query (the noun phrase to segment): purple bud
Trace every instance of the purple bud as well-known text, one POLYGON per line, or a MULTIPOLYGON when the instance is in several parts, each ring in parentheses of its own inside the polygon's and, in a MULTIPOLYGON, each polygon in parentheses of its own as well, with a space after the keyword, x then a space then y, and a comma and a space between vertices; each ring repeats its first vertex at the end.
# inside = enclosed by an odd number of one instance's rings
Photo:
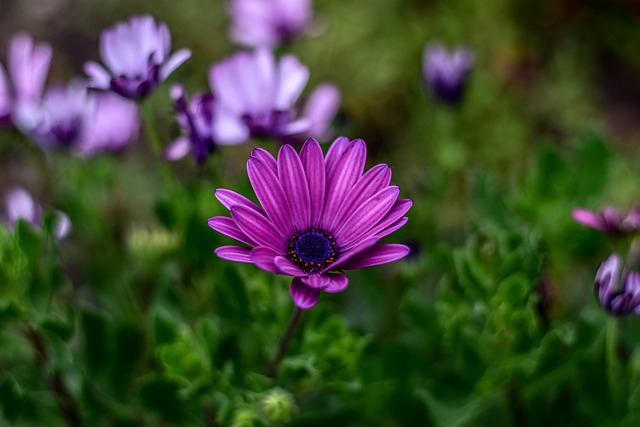
POLYGON ((459 48, 449 52, 440 44, 434 43, 428 45, 425 49, 423 57, 423 76, 431 93, 441 101, 448 104, 455 105, 460 102, 464 93, 464 88, 474 62, 474 57, 472 51, 466 48, 459 48))
POLYGON ((595 288, 596 294, 601 305, 606 311, 616 316, 622 316, 630 314, 640 314, 640 271, 630 271, 625 268, 621 273, 622 262, 620 256, 616 254, 612 254, 607 260, 602 263, 596 275, 596 284, 595 288))

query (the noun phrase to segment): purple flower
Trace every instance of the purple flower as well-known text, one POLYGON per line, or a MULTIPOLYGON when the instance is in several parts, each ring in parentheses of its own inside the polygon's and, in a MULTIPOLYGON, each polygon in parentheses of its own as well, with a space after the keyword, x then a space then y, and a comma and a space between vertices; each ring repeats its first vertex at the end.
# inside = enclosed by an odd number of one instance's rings
POLYGON ((231 0, 229 7, 229 13, 232 19, 232 27, 230 33, 230 38, 239 44, 250 47, 273 47, 290 42, 304 31, 311 21, 312 13, 311 0, 231 0))
POLYGON ((620 273, 622 262, 619 254, 612 254, 608 259, 601 264, 596 275, 596 294, 602 307, 610 313, 616 316, 621 316, 631 314, 640 314, 640 271, 629 271, 626 268, 620 273))
POLYGON ((0 63, 0 123, 8 124, 18 120, 22 110, 30 108, 31 104, 39 102, 47 76, 52 55, 52 48, 47 44, 34 44, 33 40, 29 35, 20 33, 12 37, 9 47, 9 58, 8 63, 9 77, 0 63))
POLYGON ((86 86, 81 81, 73 81, 65 86, 55 86, 47 90, 40 105, 32 107, 23 119, 22 130, 36 141, 42 148, 49 149, 66 148, 85 156, 104 151, 112 151, 121 149, 136 137, 139 126, 139 117, 136 104, 111 93, 88 92, 86 86))
POLYGON ((247 163, 248 175, 261 207, 239 194, 227 189, 216 189, 216 197, 230 211, 231 217, 218 216, 209 219, 209 226, 219 232, 235 239, 248 246, 221 246, 215 251, 218 256, 228 260, 251 263, 266 271, 293 276, 289 291, 295 304, 303 310, 315 306, 321 292, 341 292, 348 286, 348 280, 343 271, 392 262, 407 255, 410 248, 401 244, 377 244, 382 238, 403 226, 408 219, 405 215, 412 203, 409 199, 398 199, 399 188, 390 185, 391 169, 386 164, 378 164, 363 174, 366 158, 366 146, 364 141, 340 137, 334 141, 325 158, 317 141, 308 139, 298 154, 291 145, 282 145, 276 161, 267 151, 259 148, 254 150, 247 163))
MULTIPOLYGON (((15 187, 10 189, 5 198, 5 224, 10 228, 14 228, 19 219, 27 222, 36 229, 40 230, 42 219, 42 208, 23 187, 15 187)), ((60 240, 65 238, 69 233, 71 229, 71 223, 67 215, 59 211, 56 211, 56 218, 53 227, 53 233, 56 238, 60 240)))
POLYGON ((183 157, 190 151, 198 163, 203 163, 210 154, 215 150, 216 146, 213 135, 214 96, 210 93, 202 93, 194 95, 191 100, 187 99, 183 85, 176 84, 171 87, 171 98, 173 99, 177 115, 177 119, 185 134, 174 141, 165 152, 165 158, 168 160, 177 160, 183 157))
POLYGON ((124 97, 136 100, 145 98, 178 67, 191 56, 191 52, 187 49, 181 49, 169 56, 171 42, 168 27, 163 23, 157 24, 151 15, 133 16, 126 22, 119 22, 102 33, 100 40, 100 47, 101 57, 107 69, 95 62, 88 62, 85 66, 85 71, 91 80, 90 86, 94 88, 113 91, 124 97))
POLYGON ((430 91, 440 100, 445 103, 453 105, 457 104, 462 98, 466 82, 474 61, 473 53, 469 49, 463 48, 459 48, 450 53, 441 44, 433 43, 426 46, 423 56, 423 76, 430 91))
POLYGON ((572 218, 576 221, 584 225, 594 229, 606 235, 615 236, 622 236, 640 230, 640 205, 636 205, 628 212, 623 212, 609 206, 604 206, 598 212, 593 212, 583 208, 577 208, 572 211, 572 218))
POLYGON ((285 55, 277 63, 273 52, 266 48, 257 50, 253 53, 241 52, 211 67, 209 78, 211 87, 216 97, 216 113, 214 119, 214 134, 216 141, 231 143, 243 142, 250 137, 275 137, 284 142, 291 142, 291 138, 324 137, 330 128, 330 123, 337 110, 340 99, 339 91, 332 85, 321 85, 312 94, 308 101, 302 106, 298 101, 309 77, 309 71, 293 55, 285 55))

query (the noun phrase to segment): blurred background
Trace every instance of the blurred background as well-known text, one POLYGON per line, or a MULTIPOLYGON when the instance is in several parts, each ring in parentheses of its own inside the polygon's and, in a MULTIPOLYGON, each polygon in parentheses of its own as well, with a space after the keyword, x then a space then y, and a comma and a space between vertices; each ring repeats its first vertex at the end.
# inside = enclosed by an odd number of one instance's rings
MULTIPOLYGON (((165 164, 152 152, 145 131, 127 151, 88 159, 42 151, 12 128, 0 130, 0 195, 14 185, 24 185, 48 211, 64 210, 74 226, 69 238, 58 244, 24 225, 2 232, 2 281, 13 284, 0 291, 0 421, 6 425, 205 426, 296 425, 395 426, 638 425, 640 421, 640 324, 634 317, 612 322, 593 296, 594 273, 612 251, 625 251, 629 242, 611 241, 570 219, 575 206, 595 209, 606 203, 624 209, 638 202, 640 146, 640 3, 632 0, 496 0, 453 2, 444 0, 315 0, 313 21, 305 34, 278 53, 293 52, 310 70, 309 88, 326 81, 337 84, 343 97, 335 124, 336 134, 367 141, 368 164, 389 163, 402 196, 414 200, 408 225, 386 240, 410 244, 412 255, 398 263, 349 273, 351 287, 343 293, 322 295, 319 305, 306 313, 276 380, 263 376, 293 309, 286 277, 275 277, 254 267, 218 259, 212 250, 231 241, 206 227, 208 217, 227 214, 212 194, 219 186, 253 196, 244 167, 251 150, 259 145, 276 154, 278 143, 256 140, 241 146, 223 147, 199 169, 191 158, 165 164), (475 59, 461 103, 448 106, 432 96, 422 77, 422 53, 429 42, 472 49, 475 59)), ((189 47, 193 55, 149 99, 157 133, 165 146, 180 134, 168 92, 170 82, 183 82, 190 92, 208 90, 208 67, 240 49, 230 41, 227 3, 214 0, 0 0, 0 58, 5 64, 10 36, 24 31, 54 47, 49 84, 82 75, 84 62, 99 59, 100 32, 134 14, 149 14, 168 24, 174 49, 189 47)))

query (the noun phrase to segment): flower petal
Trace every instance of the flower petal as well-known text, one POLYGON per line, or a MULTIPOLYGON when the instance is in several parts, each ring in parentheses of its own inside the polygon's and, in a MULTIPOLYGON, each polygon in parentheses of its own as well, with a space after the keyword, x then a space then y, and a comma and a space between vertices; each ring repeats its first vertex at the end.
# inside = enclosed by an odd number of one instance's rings
POLYGON ((362 203, 381 190, 390 185, 391 175, 391 170, 389 166, 385 164, 380 164, 375 166, 365 173, 350 190, 336 214, 333 218, 329 220, 329 224, 328 229, 337 229, 343 221, 349 217, 362 203))
POLYGON ((308 275, 298 268, 288 259, 282 256, 278 256, 274 261, 279 270, 280 273, 292 276, 301 277, 308 275))
POLYGON ((250 255, 251 250, 248 248, 237 246, 222 246, 214 250, 215 254, 220 258, 232 261, 242 262, 249 263, 254 263, 250 255))
MULTIPOLYGON (((359 239, 357 244, 350 249, 339 254, 337 260, 333 263, 328 266, 328 270, 332 270, 339 267, 353 257, 367 249, 377 244, 381 240, 377 237, 371 237, 367 238, 359 239)), ((324 272, 329 272, 325 270, 324 272)))
POLYGON ((300 152, 300 158, 305 171, 309 188, 310 206, 310 226, 314 227, 318 226, 322 212, 324 202, 325 188, 325 164, 322 149, 317 141, 311 138, 306 141, 300 152))
POLYGON ((231 215, 236 224, 244 234, 261 246, 266 246, 282 253, 286 251, 287 245, 286 241, 280 235, 276 230, 273 224, 263 216, 254 210, 242 205, 237 205, 230 208, 231 215))
POLYGON ((347 146, 350 142, 348 138, 343 136, 339 136, 341 137, 336 138, 329 148, 325 160, 327 173, 332 170, 338 158, 344 151, 347 146))
POLYGON ((292 146, 287 144, 281 147, 278 156, 278 176, 283 189, 288 196, 288 200, 292 218, 294 225, 298 231, 304 231, 310 227, 310 207, 309 190, 306 175, 302 163, 295 150, 292 146))
POLYGON ((349 270, 350 269, 357 269, 391 262, 397 260, 406 256, 410 251, 408 246, 400 244, 383 244, 381 245, 374 246, 354 256, 350 259, 341 264, 341 268, 349 270))
POLYGON ((320 290, 309 287, 304 284, 301 279, 296 277, 292 281, 290 287, 290 294, 296 306, 302 309, 308 309, 314 306, 318 302, 320 294, 320 290))
POLYGON ((321 84, 311 93, 305 103, 303 112, 303 116, 309 119, 311 123, 311 128, 306 133, 312 137, 324 139, 329 134, 331 122, 335 116, 339 108, 341 95, 337 87, 331 84, 321 84))
POLYGON ((175 161, 183 158, 187 154, 191 151, 191 143, 188 137, 179 137, 170 144, 164 152, 163 155, 164 158, 169 161, 175 161))
POLYGON ((97 63, 93 61, 88 61, 84 66, 84 71, 88 76, 90 80, 90 87, 106 90, 109 89, 111 81, 111 76, 102 66, 97 63))
POLYGON ((399 188, 396 186, 390 186, 380 191, 361 204, 334 234, 337 242, 341 245, 347 245, 364 234, 376 225, 389 211, 395 202, 399 194, 399 188))
POLYGON ((262 148, 257 148, 252 151, 251 156, 260 160, 266 165, 277 175, 277 162, 275 158, 266 150, 262 148))
POLYGON ((209 227, 220 233, 246 244, 253 247, 258 245, 254 241, 247 236, 240 230, 235 222, 232 218, 221 216, 217 216, 209 219, 208 222, 209 227))
POLYGON ((306 285, 314 289, 318 289, 322 290, 329 286, 331 282, 330 278, 323 274, 315 273, 301 278, 302 282, 306 285))
POLYGON ((271 168, 257 157, 251 156, 247 163, 247 170, 249 178, 255 193, 263 208, 278 231, 286 238, 293 236, 294 232, 288 200, 276 175, 271 168))
POLYGON ((330 283, 323 291, 330 293, 335 293, 340 292, 346 289, 349 283, 349 281, 346 275, 341 273, 324 273, 325 276, 331 279, 330 283))
POLYGON ((257 205, 252 201, 244 196, 234 191, 227 189, 222 188, 220 189, 216 189, 214 193, 215 197, 229 210, 236 205, 242 205, 250 208, 254 210, 259 213, 264 214, 264 211, 257 205))
POLYGON ((191 55, 191 51, 188 49, 180 49, 172 54, 166 61, 162 66, 160 70, 160 80, 166 80, 168 76, 187 60, 191 55))
POLYGON ((255 247, 251 252, 251 256, 254 264, 260 268, 266 271, 278 274, 280 272, 279 268, 275 265, 275 258, 279 256, 277 252, 270 248, 264 247, 255 247))
POLYGON ((300 63, 297 58, 292 55, 284 55, 280 61, 278 69, 278 89, 273 107, 275 110, 286 111, 290 109, 299 97, 306 84, 309 77, 309 72, 308 68, 300 63))
POLYGON ((366 159, 366 146, 363 140, 354 140, 343 151, 336 160, 335 165, 332 169, 327 168, 327 191, 325 195, 325 202, 321 225, 325 229, 328 222, 332 220, 346 195, 362 175, 366 159))

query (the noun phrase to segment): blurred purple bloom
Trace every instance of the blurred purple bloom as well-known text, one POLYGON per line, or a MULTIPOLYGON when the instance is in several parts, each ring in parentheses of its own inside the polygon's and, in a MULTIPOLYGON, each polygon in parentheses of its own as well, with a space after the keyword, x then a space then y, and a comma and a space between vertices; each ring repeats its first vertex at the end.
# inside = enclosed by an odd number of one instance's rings
POLYGON ((0 63, 0 123, 12 123, 19 117, 22 109, 31 107, 30 105, 39 101, 47 76, 52 55, 52 48, 47 44, 35 44, 32 38, 27 34, 20 33, 12 37, 9 47, 8 63, 9 77, 0 63))
POLYGON ((185 134, 174 141, 165 152, 165 158, 168 160, 177 160, 183 157, 190 151, 198 163, 204 162, 209 155, 215 150, 216 146, 213 135, 214 98, 211 93, 204 93, 196 94, 189 100, 186 96, 183 85, 176 84, 171 87, 171 97, 174 103, 176 111, 177 119, 185 134))
POLYGON ((607 260, 602 263, 596 275, 596 293, 600 303, 603 308, 610 313, 616 316, 621 316, 631 314, 640 314, 640 271, 630 271, 625 268, 621 273, 622 260, 618 254, 612 254, 607 260))
POLYGON ((593 212, 583 208, 577 208, 572 211, 572 218, 576 221, 584 225, 594 229, 606 235, 615 236, 622 236, 640 230, 640 205, 634 207, 628 212, 623 212, 609 206, 604 206, 598 212, 593 212))
POLYGON ((429 89, 438 99, 448 104, 455 105, 460 101, 463 95, 466 82, 474 62, 474 57, 472 51, 466 48, 459 48, 451 52, 438 43, 432 43, 425 48, 423 56, 423 75, 429 89))
POLYGON ((232 26, 230 32, 231 39, 242 45, 250 47, 273 47, 290 42, 304 31, 311 21, 312 15, 312 7, 311 0, 230 0, 229 11, 232 21, 232 26))
MULTIPOLYGON (((6 210, 5 223, 10 228, 14 228, 19 219, 27 222, 36 229, 40 230, 42 219, 42 208, 32 197, 28 191, 21 187, 14 187, 9 190, 5 197, 5 212, 6 210)), ((56 238, 60 240, 65 238, 69 233, 71 229, 71 223, 67 215, 59 211, 56 211, 56 216, 53 228, 53 233, 56 238)))
POLYGON ((97 89, 110 90, 129 99, 139 100, 146 97, 178 67, 191 56, 191 52, 187 49, 181 49, 169 56, 171 43, 169 30, 165 23, 156 23, 153 17, 147 15, 130 17, 127 22, 119 22, 102 33, 100 40, 100 54, 106 68, 93 61, 89 62, 85 65, 85 71, 91 80, 90 86, 97 89))
POLYGON ((259 148, 254 150, 247 163, 248 177, 262 207, 239 194, 227 189, 218 189, 215 194, 219 201, 230 211, 231 217, 217 216, 209 220, 210 227, 249 246, 221 246, 214 251, 220 258, 254 264, 265 271, 293 276, 289 292, 298 308, 306 309, 315 305, 321 292, 341 292, 348 286, 348 280, 343 271, 392 262, 407 255, 410 248, 401 244, 377 244, 382 238, 403 226, 409 219, 404 216, 413 203, 408 199, 398 199, 399 187, 390 185, 391 169, 386 164, 378 164, 363 174, 366 160, 366 146, 363 140, 350 141, 343 136, 334 141, 325 158, 318 142, 313 139, 308 139, 298 154, 291 145, 282 145, 276 161, 267 151, 259 148))
POLYGON ((87 156, 101 152, 119 150, 132 141, 137 134, 140 120, 136 104, 111 93, 89 92, 83 82, 73 81, 65 86, 55 86, 47 90, 40 105, 31 108, 23 121, 22 130, 31 137, 42 147, 46 149, 67 148, 81 155, 87 156))
POLYGON ((277 63, 273 52, 266 48, 257 50, 253 53, 241 52, 211 67, 209 77, 211 87, 216 97, 216 113, 214 119, 214 137, 218 142, 235 143, 245 141, 249 136, 260 137, 268 136, 277 138, 284 142, 291 142, 291 137, 325 137, 330 127, 330 123, 337 110, 340 99, 339 91, 332 85, 322 85, 315 90, 306 105, 301 105, 298 100, 308 80, 309 72, 293 55, 285 55, 277 63))

